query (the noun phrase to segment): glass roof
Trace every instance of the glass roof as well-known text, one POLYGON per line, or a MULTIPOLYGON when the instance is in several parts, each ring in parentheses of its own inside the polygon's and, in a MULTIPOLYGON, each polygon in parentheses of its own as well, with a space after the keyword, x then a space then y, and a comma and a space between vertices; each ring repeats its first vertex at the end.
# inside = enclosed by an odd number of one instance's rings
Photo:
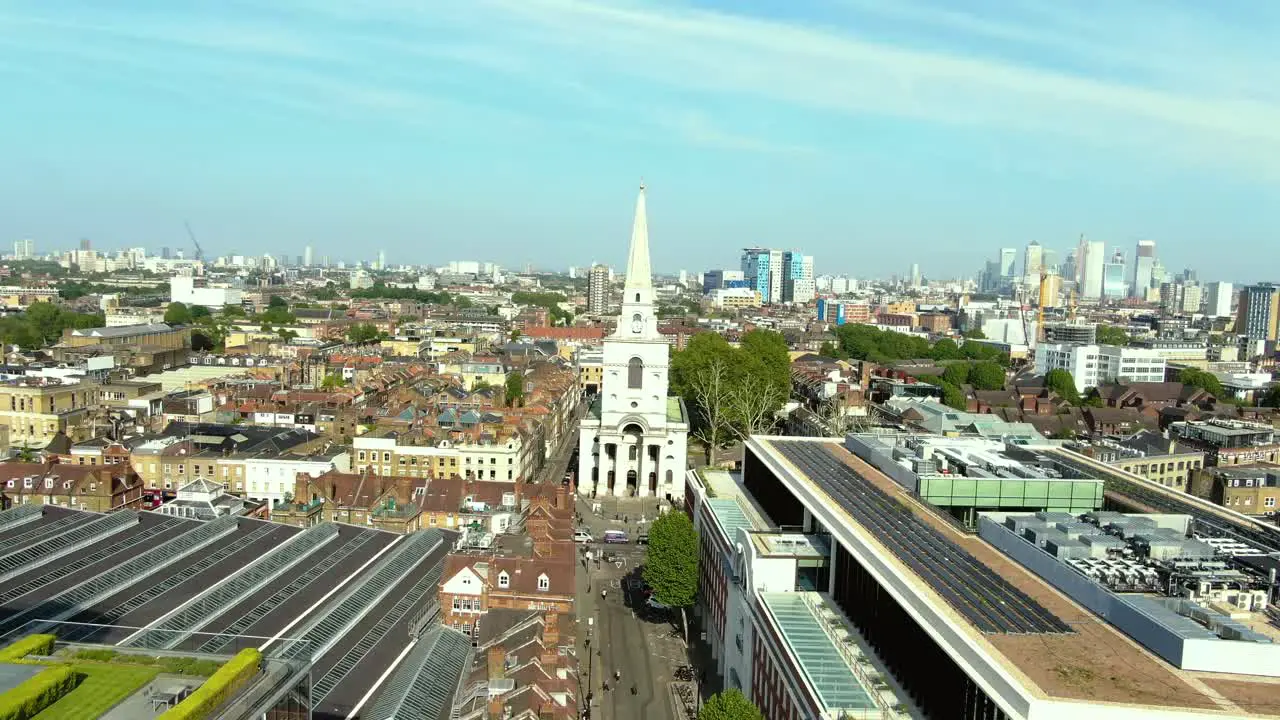
POLYGON ((757 530, 756 525, 737 500, 733 498, 708 498, 706 502, 724 529, 727 537, 732 541, 736 538, 738 529, 757 530))
POLYGON ((877 707, 868 692, 853 673, 843 655, 803 597, 803 593, 793 592, 760 593, 761 599, 780 627, 782 637, 799 660, 801 667, 828 710, 841 709, 869 709, 877 707))

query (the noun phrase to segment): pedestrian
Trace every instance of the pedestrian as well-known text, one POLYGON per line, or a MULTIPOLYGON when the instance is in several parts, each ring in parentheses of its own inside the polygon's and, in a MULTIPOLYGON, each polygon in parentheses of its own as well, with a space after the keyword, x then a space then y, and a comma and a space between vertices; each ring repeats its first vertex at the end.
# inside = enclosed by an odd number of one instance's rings
POLYGON ((602 588, 601 592, 601 596, 602 600, 605 599, 607 593, 607 589, 602 588))
POLYGON ((607 692, 610 688, 609 687, 609 683, 606 679, 603 683, 603 690, 607 692))
POLYGON ((620 680, 620 672, 619 670, 615 670, 614 676, 615 680, 615 682, 620 680))
POLYGON ((638 693, 637 686, 633 684, 631 687, 631 695, 635 697, 638 693))

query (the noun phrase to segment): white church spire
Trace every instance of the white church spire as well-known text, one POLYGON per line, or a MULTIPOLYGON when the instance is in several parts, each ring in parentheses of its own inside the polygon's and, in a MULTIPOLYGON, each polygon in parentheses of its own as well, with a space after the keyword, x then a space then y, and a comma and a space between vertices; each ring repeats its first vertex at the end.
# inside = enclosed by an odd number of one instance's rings
POLYGON ((650 290, 652 286, 645 193, 645 187, 642 180, 640 187, 636 207, 628 261, 625 278, 625 290, 650 290))

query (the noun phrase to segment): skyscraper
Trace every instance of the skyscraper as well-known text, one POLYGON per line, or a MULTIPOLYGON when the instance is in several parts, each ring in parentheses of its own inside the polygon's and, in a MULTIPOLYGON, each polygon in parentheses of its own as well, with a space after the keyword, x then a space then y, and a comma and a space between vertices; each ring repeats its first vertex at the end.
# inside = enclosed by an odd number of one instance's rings
POLYGON ((1042 251, 1042 266, 1047 272, 1051 274, 1059 272, 1058 251, 1051 249, 1045 247, 1042 251))
POLYGON ((1097 299, 1102 297, 1106 260, 1104 243, 1100 241, 1084 241, 1084 247, 1083 260, 1079 262, 1081 279, 1080 283, 1081 297, 1097 299))
POLYGON ((816 293, 816 289, 813 268, 813 257, 805 255, 795 251, 784 252, 783 267, 783 292, 782 301, 786 302, 803 304, 812 301, 816 293))
POLYGON ((302 264, 306 267, 311 267, 313 264, 313 250, 312 246, 308 245, 304 248, 303 260, 302 264))
POLYGON ((1028 283, 1033 277, 1038 279, 1039 274, 1043 266, 1043 260, 1042 247, 1038 242, 1033 241, 1026 246, 1024 254, 1023 276, 1028 278, 1028 283))
POLYGON ((610 271, 608 267, 600 264, 594 264, 589 271, 588 282, 588 312, 594 314, 604 314, 608 310, 609 291, 609 281, 610 271))
POLYGON ((1104 265, 1103 286, 1103 297, 1109 300, 1121 299, 1127 295, 1127 285, 1125 279, 1125 258, 1123 252, 1117 247, 1108 262, 1104 265))
POLYGON ((913 288, 920 288, 922 280, 919 263, 912 263, 910 271, 910 286, 913 288))
POLYGON ((999 264, 1001 277, 1006 278, 1012 278, 1015 273, 1016 249, 1012 248, 1002 248, 1000 252, 1000 257, 999 264))
POLYGON ((385 250, 379 250, 378 252, 376 264, 375 269, 380 271, 385 270, 385 250))
POLYGON ((1130 297, 1144 298, 1148 289, 1152 287, 1153 279, 1152 273, 1155 261, 1155 242, 1150 240, 1139 240, 1137 244, 1133 269, 1132 284, 1130 291, 1130 297))
POLYGON ((741 257, 741 268, 748 287, 760 291, 762 303, 784 302, 784 251, 756 247, 754 248, 745 248, 741 257))

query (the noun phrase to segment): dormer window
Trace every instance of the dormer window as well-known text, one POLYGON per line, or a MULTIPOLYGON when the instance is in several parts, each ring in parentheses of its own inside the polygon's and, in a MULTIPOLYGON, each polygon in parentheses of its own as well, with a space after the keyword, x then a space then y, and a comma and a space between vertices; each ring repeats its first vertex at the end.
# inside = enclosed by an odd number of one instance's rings
POLYGON ((509 588, 510 584, 510 576, 506 571, 502 571, 498 577, 498 587, 504 589, 509 588))
POLYGON ((545 574, 541 574, 538 578, 537 584, 538 590, 543 591, 549 590, 549 577, 545 574))

